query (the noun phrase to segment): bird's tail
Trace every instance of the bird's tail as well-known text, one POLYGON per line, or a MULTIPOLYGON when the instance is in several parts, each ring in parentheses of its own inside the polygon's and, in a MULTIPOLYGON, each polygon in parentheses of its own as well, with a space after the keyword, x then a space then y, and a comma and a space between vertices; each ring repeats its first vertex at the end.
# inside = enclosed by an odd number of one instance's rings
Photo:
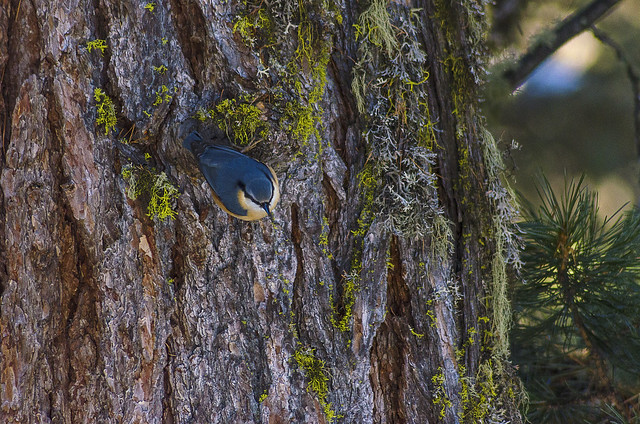
POLYGON ((197 155, 197 151, 201 150, 201 146, 203 142, 203 139, 197 131, 192 131, 183 141, 183 146, 189 150, 195 155, 197 155))

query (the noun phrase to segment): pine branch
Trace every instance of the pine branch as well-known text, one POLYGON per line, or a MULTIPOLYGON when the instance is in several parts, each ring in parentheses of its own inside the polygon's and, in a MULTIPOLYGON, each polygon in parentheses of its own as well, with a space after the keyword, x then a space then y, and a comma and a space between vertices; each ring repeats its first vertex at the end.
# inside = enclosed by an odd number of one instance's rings
POLYGON ((637 306, 640 302, 640 256, 640 212, 636 210, 602 220, 598 215, 597 195, 586 188, 582 177, 576 183, 565 180, 564 191, 557 196, 544 176, 538 188, 540 205, 524 202, 523 221, 519 224, 525 241, 523 277, 527 283, 514 285, 514 309, 516 313, 512 349, 514 361, 520 365, 521 375, 531 397, 537 401, 529 416, 532 422, 602 422, 602 412, 596 406, 603 401, 610 402, 620 411, 626 398, 622 376, 640 374, 640 321, 637 315, 637 306))
POLYGON ((504 77, 510 84, 512 90, 517 89, 535 69, 539 65, 561 47, 565 43, 580 33, 591 27, 594 23, 612 9, 621 0, 594 0, 584 8, 561 22, 552 32, 553 36, 551 41, 545 40, 539 42, 530 48, 518 61, 515 67, 505 72, 504 77))

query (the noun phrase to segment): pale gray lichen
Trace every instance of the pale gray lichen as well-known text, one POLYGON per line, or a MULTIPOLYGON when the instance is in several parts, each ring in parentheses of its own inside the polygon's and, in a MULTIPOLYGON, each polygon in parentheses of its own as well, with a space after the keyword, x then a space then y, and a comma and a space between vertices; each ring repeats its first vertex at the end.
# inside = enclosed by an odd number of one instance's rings
POLYGON ((373 0, 361 14, 355 27, 360 46, 352 84, 359 111, 368 117, 367 128, 364 134, 375 169, 374 173, 380 177, 375 203, 378 218, 388 231, 411 238, 417 238, 431 235, 433 231, 432 221, 436 215, 443 217, 436 188, 437 178, 432 171, 436 156, 433 150, 435 143, 435 125, 430 112, 426 85, 430 74, 423 68, 427 56, 422 47, 416 40, 420 39, 415 22, 421 18, 411 10, 400 5, 380 0, 373 0), (388 8, 394 8, 391 14, 388 8))

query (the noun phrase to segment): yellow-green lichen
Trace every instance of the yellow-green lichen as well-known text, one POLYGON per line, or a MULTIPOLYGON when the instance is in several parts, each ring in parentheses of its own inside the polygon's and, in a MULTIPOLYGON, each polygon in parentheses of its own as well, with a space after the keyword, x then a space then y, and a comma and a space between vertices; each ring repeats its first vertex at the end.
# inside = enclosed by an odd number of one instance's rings
POLYGON ((108 135, 110 131, 114 128, 117 123, 117 119, 115 115, 115 108, 112 100, 99 88, 94 89, 94 99, 96 102, 96 108, 97 114, 96 125, 104 125, 105 135, 108 135))
MULTIPOLYGON (((464 194, 469 193, 472 189, 472 163, 470 159, 470 155, 468 147, 462 144, 458 145, 458 161, 459 173, 458 186, 459 190, 462 190, 464 194)), ((463 205, 467 205, 470 201, 463 195, 461 200, 463 205)))
POLYGON ((332 253, 330 252, 328 238, 329 240, 329 232, 330 230, 329 225, 329 221, 327 217, 323 217, 322 224, 322 230, 320 236, 319 245, 323 252, 323 253, 327 259, 333 259, 332 253))
POLYGON ((162 85, 155 93, 155 100, 152 106, 156 106, 164 102, 169 102, 173 97, 169 94, 170 90, 166 85, 162 85))
POLYGON ((150 189, 151 190, 147 216, 163 220, 167 218, 175 219, 177 212, 173 208, 172 203, 179 195, 179 191, 168 179, 167 175, 163 172, 157 174, 150 189))
POLYGON ((430 327, 435 327, 437 323, 437 318, 434 311, 430 309, 428 309, 426 313, 426 314, 429 319, 430 323, 430 327))
POLYGON ((88 41, 87 44, 87 51, 90 52, 95 49, 100 50, 101 54, 104 54, 105 49, 108 47, 105 39, 95 39, 97 40, 88 41))
POLYGON ((373 164, 367 164, 358 175, 359 186, 363 193, 363 207, 357 220, 357 229, 351 231, 354 236, 363 238, 368 231, 374 217, 373 210, 375 199, 375 194, 380 183, 379 169, 374 168, 373 164))
POLYGON ((387 9, 388 2, 384 0, 372 0, 368 8, 360 14, 357 24, 354 25, 356 40, 368 41, 378 48, 383 50, 390 56, 396 52, 398 47, 398 41, 395 35, 394 29, 387 9))
POLYGON ((303 2, 298 2, 299 22, 297 29, 297 45, 294 55, 294 59, 287 64, 286 69, 289 76, 285 80, 293 91, 293 99, 286 102, 280 124, 295 140, 305 143, 313 136, 319 139, 318 127, 321 123, 321 117, 324 110, 318 105, 324 95, 327 78, 326 74, 328 62, 330 57, 330 46, 327 41, 321 38, 314 22, 310 20, 308 13, 303 2), (311 84, 303 84, 302 74, 311 76, 311 84))
POLYGON ((151 218, 163 220, 167 218, 175 219, 177 212, 174 208, 175 199, 179 196, 179 191, 169 180, 167 176, 164 172, 159 173, 140 165, 127 164, 122 169, 121 175, 127 184, 126 193, 131 200, 136 200, 139 196, 143 195, 148 198, 147 211, 146 215, 151 218))
POLYGON ((389 271, 391 271, 395 269, 395 264, 393 263, 393 259, 391 255, 391 252, 390 245, 389 245, 386 252, 386 269, 389 271))
POLYGON ((452 407, 452 403, 445 391, 445 377, 441 367, 438 367, 436 374, 432 376, 431 381, 434 387, 433 388, 432 401, 434 406, 439 409, 439 418, 443 420, 446 414, 446 409, 452 407))
POLYGON ((160 74, 164 75, 168 69, 165 65, 162 65, 158 67, 157 66, 153 66, 152 69, 160 74))
MULTIPOLYGON (((199 108, 195 113, 194 119, 195 118, 202 122, 205 122, 210 116, 208 111, 202 108, 199 108)), ((212 110, 212 112, 215 116, 215 114, 212 110)))
POLYGON ((419 108, 422 112, 422 114, 425 118, 425 120, 418 129, 418 140, 421 146, 426 148, 432 152, 436 147, 440 147, 437 142, 435 131, 436 127, 432 119, 430 108, 428 102, 424 101, 418 102, 419 108))
MULTIPOLYGON (((268 94, 273 106, 272 111, 278 114, 279 126, 301 146, 308 146, 307 142, 314 136, 320 140, 318 127, 322 124, 321 118, 323 111, 319 104, 325 92, 327 67, 332 45, 331 36, 332 32, 326 29, 332 25, 331 18, 339 20, 339 9, 332 1, 312 2, 286 2, 278 0, 267 8, 262 2, 255 0, 247 0, 243 2, 246 10, 234 19, 233 30, 260 58, 257 77, 259 84, 268 94), (295 38, 295 44, 287 42, 293 34, 295 38), (274 85, 269 84, 276 81, 274 85)), ((301 150, 297 150, 296 155, 304 154, 301 150)))
POLYGON ((306 348, 298 348, 294 354, 294 358, 298 366, 304 373, 307 384, 307 391, 314 393, 324 412, 328 423, 332 423, 338 416, 327 399, 328 395, 328 384, 329 378, 324 361, 318 358, 314 354, 314 349, 306 348))
POLYGON ((149 10, 147 11, 153 12, 156 6, 156 2, 150 2, 145 4, 144 9, 149 10))
POLYGON ((273 25, 272 19, 264 8, 260 8, 255 11, 246 15, 237 17, 235 21, 234 20, 233 32, 240 35, 247 46, 253 47, 259 32, 262 30, 266 33, 270 33, 273 25))
POLYGON ((355 301, 360 279, 360 273, 362 266, 359 258, 356 264, 352 268, 351 272, 343 276, 341 303, 341 309, 334 299, 333 294, 330 294, 329 301, 332 311, 330 319, 333 326, 342 332, 347 332, 350 328, 350 324, 352 316, 352 312, 355 301))
POLYGON ((284 119, 281 121, 281 125, 296 141, 306 142, 312 135, 319 136, 319 133, 316 125, 320 122, 320 118, 312 105, 303 106, 297 102, 294 101, 286 103, 283 116, 284 119))
POLYGON ((465 345, 471 346, 476 340, 475 337, 477 333, 477 329, 474 327, 470 327, 468 330, 468 337, 466 343, 465 341, 465 345))
MULTIPOLYGON (((485 422, 487 418, 496 408, 494 404, 498 395, 498 388, 494 379, 494 373, 491 360, 482 361, 474 378, 463 376, 460 381, 461 388, 460 395, 462 409, 458 414, 460 419, 466 423, 481 424, 485 422)), ((465 374, 466 370, 464 366, 460 365, 460 371, 461 375, 465 374)), ((499 415, 499 412, 495 411, 493 413, 499 415)))
POLYGON ((453 84, 451 92, 454 108, 452 112, 454 116, 459 117, 463 109, 464 105, 468 104, 467 98, 468 100, 469 93, 467 80, 469 76, 465 67, 465 63, 461 57, 457 57, 451 54, 444 59, 443 63, 445 69, 451 73, 453 80, 453 84))
POLYGON ((418 338, 422 338, 426 335, 422 333, 418 333, 411 327, 409 327, 411 334, 417 337, 418 338))
MULTIPOLYGON (((495 422, 504 421, 504 413, 505 397, 509 397, 509 402, 519 401, 524 402, 527 395, 521 395, 519 399, 515 399, 515 392, 523 393, 519 382, 508 376, 504 369, 503 358, 497 358, 489 357, 480 361, 476 374, 471 376, 467 375, 467 369, 464 364, 466 350, 476 344, 480 343, 481 351, 491 352, 495 341, 491 332, 484 330, 482 339, 476 338, 480 331, 473 325, 467 330, 467 335, 461 348, 455 350, 460 378, 460 391, 461 409, 458 413, 459 418, 466 423, 480 424, 488 421, 495 422)), ((478 320, 478 325, 483 327, 490 323, 490 318, 482 315, 478 320)))
MULTIPOLYGON (((257 135, 262 138, 268 137, 269 131, 267 123, 263 119, 263 113, 258 107, 251 103, 251 97, 243 96, 239 101, 236 99, 226 99, 217 104, 213 110, 208 110, 208 116, 214 118, 220 128, 233 140, 240 145, 245 146, 253 142, 257 135)), ((199 120, 206 120, 207 113, 200 111, 197 113, 199 120)))

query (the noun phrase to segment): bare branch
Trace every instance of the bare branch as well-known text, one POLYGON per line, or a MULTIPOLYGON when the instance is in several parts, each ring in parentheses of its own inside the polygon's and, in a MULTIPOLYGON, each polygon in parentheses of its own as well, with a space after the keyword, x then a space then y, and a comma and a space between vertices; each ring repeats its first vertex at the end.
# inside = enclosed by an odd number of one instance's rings
POLYGON ((591 30, 596 38, 606 45, 613 49, 620 61, 624 63, 629 80, 632 86, 632 90, 634 97, 634 111, 635 139, 638 158, 640 162, 640 70, 635 67, 630 59, 619 45, 606 34, 601 31, 592 25, 591 30))
POLYGON ((514 68, 506 71, 504 75, 513 90, 517 89, 526 79, 536 67, 569 40, 590 27, 599 19, 605 15, 615 5, 621 0, 594 0, 584 8, 561 22, 552 32, 553 37, 550 42, 547 38, 531 47, 518 61, 514 68))

